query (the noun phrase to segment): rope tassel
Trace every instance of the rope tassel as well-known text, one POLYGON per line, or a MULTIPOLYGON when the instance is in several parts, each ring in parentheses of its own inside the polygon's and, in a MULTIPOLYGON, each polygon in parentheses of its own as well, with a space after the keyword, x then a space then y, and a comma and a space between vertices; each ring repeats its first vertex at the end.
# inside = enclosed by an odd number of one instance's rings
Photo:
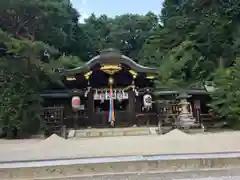
POLYGON ((110 91, 109 106, 109 122, 114 122, 115 120, 114 106, 113 97, 113 92, 111 84, 110 86, 110 91))

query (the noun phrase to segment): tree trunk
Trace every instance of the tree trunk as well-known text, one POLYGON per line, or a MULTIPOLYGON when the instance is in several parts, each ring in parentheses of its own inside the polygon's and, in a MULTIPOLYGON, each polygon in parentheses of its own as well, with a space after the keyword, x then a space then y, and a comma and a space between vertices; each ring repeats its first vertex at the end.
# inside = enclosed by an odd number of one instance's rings
POLYGON ((218 64, 220 69, 224 68, 224 58, 223 60, 222 56, 220 56, 219 61, 218 63, 220 64, 218 64))

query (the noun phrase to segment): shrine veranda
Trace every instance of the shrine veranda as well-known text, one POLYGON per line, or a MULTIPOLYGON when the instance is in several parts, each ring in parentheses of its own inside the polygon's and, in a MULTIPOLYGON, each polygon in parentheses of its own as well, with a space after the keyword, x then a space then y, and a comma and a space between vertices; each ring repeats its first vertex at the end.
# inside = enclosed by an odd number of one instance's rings
MULTIPOLYGON (((179 112, 178 102, 176 98, 180 93, 174 90, 165 90, 154 92, 154 83, 156 76, 156 69, 143 66, 138 64, 118 51, 113 49, 106 49, 82 66, 74 69, 66 70, 60 72, 61 77, 61 81, 58 85, 53 85, 44 90, 41 95, 44 100, 43 118, 47 126, 53 131, 59 130, 64 126, 69 129, 96 128, 106 128, 111 126, 114 121, 114 127, 150 126, 158 126, 160 122, 162 126, 173 126, 174 122, 179 112), (159 99, 164 99, 171 103, 165 106, 157 101, 159 99)), ((185 92, 192 96, 188 98, 189 106, 189 110, 196 119, 196 124, 201 124, 204 119, 212 120, 206 105, 210 99, 209 95, 205 89, 191 89, 185 92)))

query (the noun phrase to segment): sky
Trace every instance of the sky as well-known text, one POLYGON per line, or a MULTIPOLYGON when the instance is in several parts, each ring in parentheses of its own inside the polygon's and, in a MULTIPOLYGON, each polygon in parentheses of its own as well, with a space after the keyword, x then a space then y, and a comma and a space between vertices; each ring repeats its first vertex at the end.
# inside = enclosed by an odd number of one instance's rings
POLYGON ((81 16, 81 21, 86 18, 93 13, 98 16, 102 14, 105 14, 111 17, 127 13, 138 14, 145 14, 150 11, 154 12, 154 13, 158 14, 160 13, 163 0, 71 0, 72 3, 74 7, 75 8, 80 12, 81 16))

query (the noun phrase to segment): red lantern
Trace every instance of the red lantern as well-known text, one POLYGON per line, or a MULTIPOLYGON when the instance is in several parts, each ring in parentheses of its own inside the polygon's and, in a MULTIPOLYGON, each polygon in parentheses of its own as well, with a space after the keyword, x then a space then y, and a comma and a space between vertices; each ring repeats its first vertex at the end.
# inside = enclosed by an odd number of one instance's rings
POLYGON ((78 110, 80 107, 80 97, 76 96, 72 97, 72 108, 76 110, 78 110))

